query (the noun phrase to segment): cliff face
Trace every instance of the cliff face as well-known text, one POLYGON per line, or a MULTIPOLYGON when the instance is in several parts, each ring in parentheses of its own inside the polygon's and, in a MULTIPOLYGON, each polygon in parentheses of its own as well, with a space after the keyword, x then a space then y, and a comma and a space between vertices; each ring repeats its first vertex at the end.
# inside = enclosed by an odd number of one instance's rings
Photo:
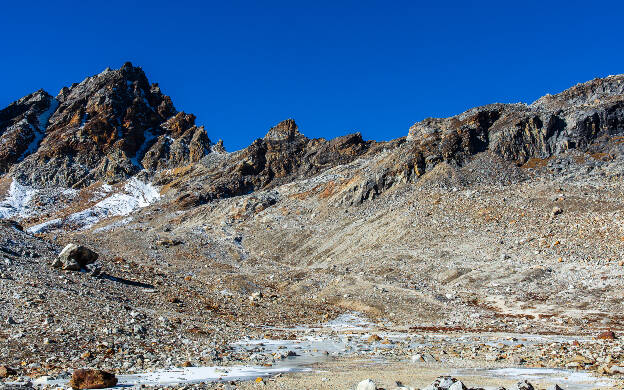
POLYGON ((17 101, 0 111, 0 174, 6 173, 12 165, 21 161, 36 150, 44 136, 49 118, 58 106, 57 101, 44 91, 40 90, 17 101))
POLYGON ((547 95, 530 105, 518 104, 494 104, 472 109, 459 115, 444 119, 429 118, 412 126, 407 139, 416 143, 428 170, 441 161, 453 162, 461 165, 472 155, 487 150, 509 161, 519 165, 526 163, 531 158, 545 158, 573 149, 586 150, 595 142, 605 137, 609 137, 624 131, 624 76, 620 75, 595 80, 576 86, 556 95, 547 95))
POLYGON ((64 186, 85 186, 96 180, 117 181, 127 178, 144 168, 157 169, 196 162, 209 152, 210 141, 203 128, 195 126, 193 115, 177 112, 170 98, 162 93, 157 84, 150 84, 142 70, 127 63, 118 70, 107 70, 80 83, 63 88, 55 98, 42 91, 37 92, 14 103, 0 113, 0 136, 3 141, 0 150, 0 169, 4 172, 11 171, 12 175, 20 181, 38 186, 59 185, 64 186))

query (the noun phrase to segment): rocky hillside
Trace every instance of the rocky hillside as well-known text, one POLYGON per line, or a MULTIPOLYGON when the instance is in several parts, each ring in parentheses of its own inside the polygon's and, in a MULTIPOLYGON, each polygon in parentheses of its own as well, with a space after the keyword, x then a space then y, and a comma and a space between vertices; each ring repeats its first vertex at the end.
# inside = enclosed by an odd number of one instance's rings
MULTIPOLYGON (((156 84, 150 84, 142 70, 126 63, 120 70, 108 70, 64 89, 55 97, 40 90, 0 110, 0 221, 0 301, 7 326, 0 334, 0 359, 36 374, 86 365, 129 372, 186 364, 220 364, 247 359, 262 364, 276 356, 231 347, 244 336, 293 338, 290 328, 323 323, 354 312, 385 327, 401 327, 402 331, 504 332, 591 335, 624 328, 624 208, 621 197, 624 192, 624 75, 597 79, 529 104, 492 104, 443 119, 426 119, 413 125, 406 136, 389 142, 365 141, 358 132, 329 140, 307 138, 292 119, 282 121, 245 149, 227 153, 220 141, 214 145, 192 115, 177 111, 156 84), (97 251, 97 263, 80 266, 56 258, 69 242, 97 251)), ((536 355, 533 347, 490 346, 495 361, 521 359, 535 366, 564 367, 578 350, 536 355)), ((610 362, 624 362, 619 343, 599 353, 610 362)), ((427 350, 441 360, 451 349, 435 341, 440 350, 427 350)), ((409 359, 410 345, 393 349, 398 359, 409 359)), ((369 340, 371 352, 396 341, 369 340)), ((482 352, 469 346, 459 354, 477 356, 482 352)))

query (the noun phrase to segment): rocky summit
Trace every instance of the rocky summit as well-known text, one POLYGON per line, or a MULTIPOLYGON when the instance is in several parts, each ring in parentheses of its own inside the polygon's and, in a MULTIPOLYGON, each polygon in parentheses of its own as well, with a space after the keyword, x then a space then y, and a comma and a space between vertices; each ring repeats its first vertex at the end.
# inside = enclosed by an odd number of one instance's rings
POLYGON ((108 69, 99 74, 64 88, 54 97, 43 91, 38 91, 17 101, 0 112, 2 153, 1 168, 3 173, 9 173, 19 181, 38 186, 56 185, 70 187, 84 187, 98 180, 115 181, 126 179, 143 169, 151 170, 177 167, 198 161, 209 152, 211 143, 204 129, 195 125, 195 116, 176 111, 170 98, 161 92, 158 84, 150 84, 142 69, 127 63, 117 71, 108 69))
POLYGON ((292 118, 258 131, 259 138, 242 150, 227 152, 217 129, 208 134, 192 114, 177 110, 170 98, 137 67, 127 63, 65 87, 55 96, 40 89, 0 110, 0 370, 0 388, 62 387, 89 388, 114 386, 232 388, 318 389, 619 388, 624 385, 624 203, 624 75, 596 79, 528 104, 490 104, 447 118, 428 118, 404 130, 405 137, 386 142, 365 140, 359 132, 328 140, 308 138, 292 118))

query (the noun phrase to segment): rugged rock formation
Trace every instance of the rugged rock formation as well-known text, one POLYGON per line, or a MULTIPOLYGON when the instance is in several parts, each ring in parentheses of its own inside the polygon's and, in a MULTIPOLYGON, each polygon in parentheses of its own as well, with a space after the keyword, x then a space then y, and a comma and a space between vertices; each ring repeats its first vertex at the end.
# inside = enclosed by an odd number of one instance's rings
POLYGON ((407 137, 385 143, 364 141, 358 132, 331 140, 307 138, 300 132, 294 120, 288 119, 271 128, 266 135, 241 151, 227 154, 221 142, 212 146, 204 128, 196 126, 194 115, 176 111, 170 98, 162 93, 157 84, 150 84, 142 70, 127 63, 122 68, 103 72, 62 90, 55 99, 42 90, 19 100, 0 112, 0 174, 9 172, 18 182, 42 186, 54 185, 84 187, 98 180, 113 182, 125 179, 144 169, 155 173, 157 183, 175 190, 181 207, 189 207, 214 199, 240 195, 312 176, 324 170, 349 163, 361 157, 373 157, 383 152, 385 157, 362 170, 359 181, 353 182, 344 201, 351 204, 373 198, 397 183, 413 182, 440 164, 441 170, 465 166, 482 153, 519 166, 534 158, 542 159, 574 149, 608 155, 614 145, 612 137, 623 132, 624 112, 624 76, 613 76, 584 83, 553 96, 548 95, 531 104, 494 104, 469 110, 461 114, 445 119, 428 118, 412 126, 407 137))
POLYGON ((192 172, 181 170, 161 175, 156 183, 178 189, 182 192, 180 203, 184 208, 214 199, 240 195, 262 189, 268 188, 294 180, 308 177, 335 166, 348 163, 376 149, 376 143, 363 140, 360 133, 351 134, 330 140, 320 139, 309 139, 299 132, 294 120, 288 119, 271 128, 263 139, 258 139, 246 148, 216 161, 209 161, 205 164, 195 167, 192 172))
POLYGON ((37 149, 45 134, 45 130, 49 119, 58 106, 58 102, 51 96, 44 91, 40 90, 13 103, 6 108, 0 111, 0 174, 6 173, 10 166, 22 160, 37 149))
POLYGON ((117 181, 129 177, 144 168, 155 169, 183 165, 198 161, 209 152, 210 141, 202 127, 195 126, 195 116, 177 112, 170 98, 162 93, 157 84, 150 85, 142 69, 127 63, 118 70, 107 70, 70 87, 63 88, 55 99, 41 91, 17 101, 0 113, 0 136, 4 142, 0 147, 0 173, 11 169, 12 175, 20 181, 40 186, 54 185, 73 186, 85 186, 96 180, 117 181))
POLYGON ((474 154, 488 150, 511 162, 521 165, 525 163, 531 158, 546 158, 573 148, 586 150, 597 140, 615 135, 624 131, 624 76, 620 75, 595 80, 576 86, 556 95, 547 95, 530 105, 518 104, 494 104, 469 110, 459 115, 444 119, 428 118, 412 126, 407 139, 417 145, 417 159, 424 159, 427 171, 441 161, 451 162, 461 165, 474 154))

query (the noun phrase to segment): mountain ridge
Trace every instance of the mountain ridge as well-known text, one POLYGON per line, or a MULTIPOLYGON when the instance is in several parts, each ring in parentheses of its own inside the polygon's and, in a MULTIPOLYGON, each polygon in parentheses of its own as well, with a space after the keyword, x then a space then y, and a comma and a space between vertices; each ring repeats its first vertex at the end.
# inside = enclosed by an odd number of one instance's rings
POLYGON ((302 134, 293 118, 280 122, 245 148, 233 153, 224 153, 223 143, 213 144, 203 127, 195 125, 195 116, 176 109, 170 97, 162 93, 157 83, 150 84, 142 69, 126 62, 120 69, 105 71, 63 88, 55 98, 42 89, 13 103, 0 112, 0 174, 7 174, 22 183, 39 187, 56 186, 82 188, 101 180, 108 183, 123 181, 143 171, 166 188, 186 187, 180 196, 193 200, 188 205, 202 204, 212 199, 240 195, 314 175, 324 170, 391 149, 393 153, 381 165, 369 167, 375 172, 364 186, 377 193, 397 182, 409 181, 413 182, 442 163, 462 167, 484 151, 519 167, 533 158, 543 159, 574 149, 608 154, 613 147, 607 139, 623 132, 624 114, 624 74, 584 82, 554 95, 546 95, 529 104, 516 103, 510 104, 496 103, 473 108, 447 118, 426 118, 410 127, 406 136, 386 142, 365 141, 359 132, 331 139, 311 139, 302 134), (184 183, 175 175, 168 177, 172 169, 194 174, 195 183, 184 183), (40 123, 45 115, 46 126, 40 123))

